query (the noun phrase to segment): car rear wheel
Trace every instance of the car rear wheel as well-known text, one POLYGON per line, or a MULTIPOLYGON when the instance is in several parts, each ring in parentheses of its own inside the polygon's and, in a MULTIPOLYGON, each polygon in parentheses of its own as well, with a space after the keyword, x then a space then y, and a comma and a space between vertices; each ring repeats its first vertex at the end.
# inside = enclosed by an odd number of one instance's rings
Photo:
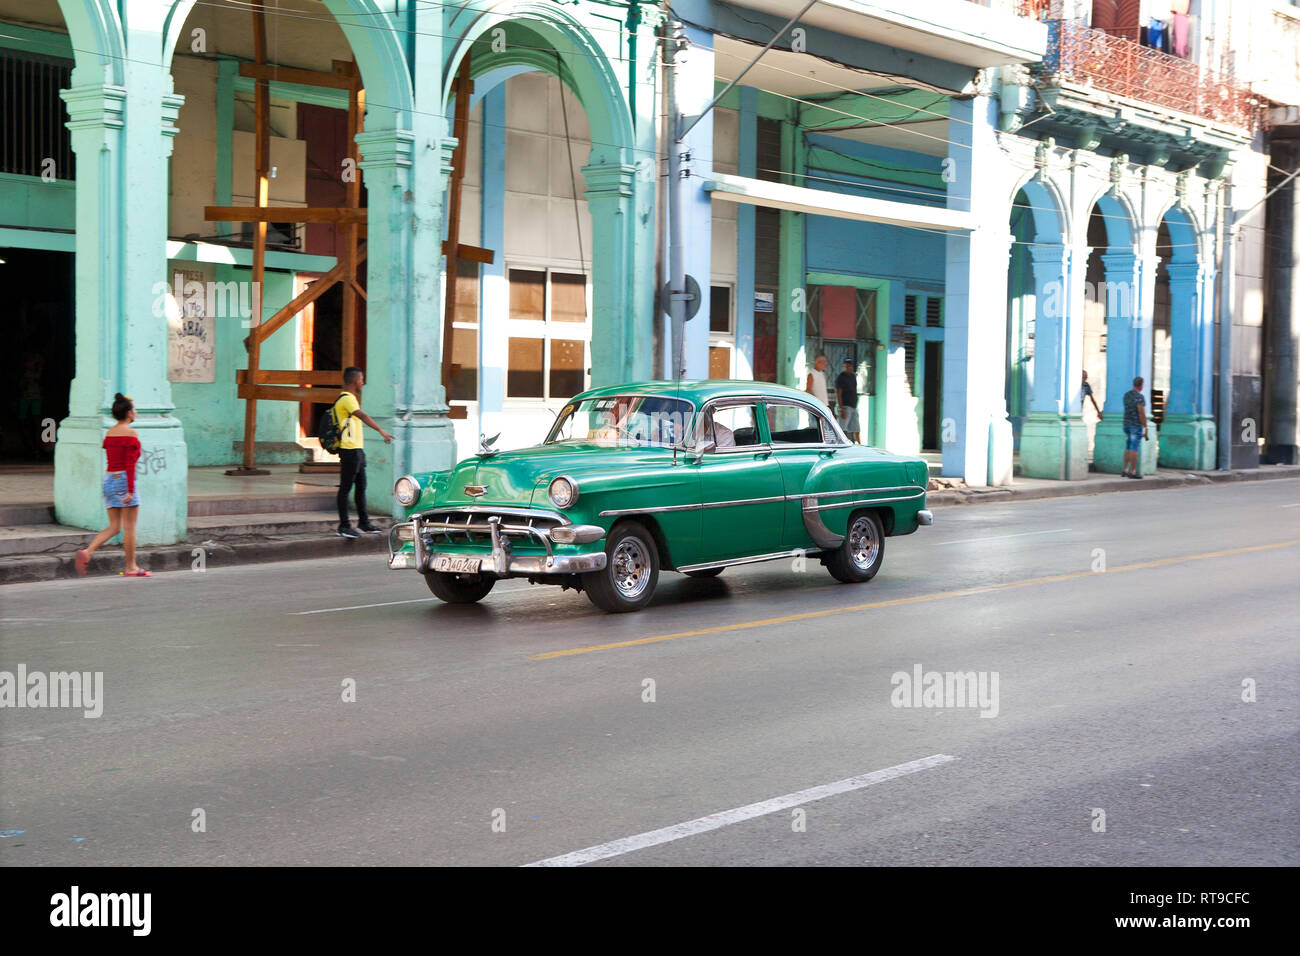
POLYGON ((726 569, 723 567, 717 567, 698 570, 688 571, 684 572, 688 577, 705 579, 717 577, 726 569))
POLYGON ((884 532, 879 518, 874 512, 862 511, 851 515, 845 537, 840 546, 827 554, 825 563, 830 574, 843 583, 863 583, 874 577, 882 564, 884 555, 884 532))
POLYGON ((494 577, 483 575, 465 575, 432 571, 422 574, 430 591, 442 601, 451 604, 467 604, 479 601, 491 591, 496 581, 494 577))
POLYGON ((648 604, 655 590, 659 573, 659 556, 654 538, 644 526, 637 522, 630 521, 617 525, 606 538, 606 568, 582 575, 583 588, 591 602, 600 609, 614 613, 636 611, 648 604))

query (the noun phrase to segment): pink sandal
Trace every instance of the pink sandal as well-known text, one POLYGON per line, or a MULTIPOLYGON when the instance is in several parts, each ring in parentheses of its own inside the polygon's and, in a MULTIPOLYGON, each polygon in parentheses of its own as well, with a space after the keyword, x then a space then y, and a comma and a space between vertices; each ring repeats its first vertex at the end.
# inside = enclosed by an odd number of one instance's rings
POLYGON ((134 572, 120 572, 121 576, 128 577, 148 577, 152 576, 151 572, 143 569, 138 569, 134 572))
POLYGON ((83 576, 87 575, 88 565, 88 556, 85 550, 81 549, 76 552, 75 559, 75 569, 77 574, 83 576))

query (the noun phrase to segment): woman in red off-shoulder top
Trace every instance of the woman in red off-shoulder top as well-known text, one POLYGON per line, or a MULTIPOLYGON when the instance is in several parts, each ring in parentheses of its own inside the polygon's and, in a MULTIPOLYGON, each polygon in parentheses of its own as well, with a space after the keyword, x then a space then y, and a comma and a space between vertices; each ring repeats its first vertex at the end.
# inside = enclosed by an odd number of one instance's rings
POLYGON ((76 554, 76 569, 79 574, 86 574, 90 557, 96 550, 121 531, 126 562, 125 577, 149 577, 151 572, 140 569, 135 560, 136 527, 139 510, 139 496, 135 486, 136 466, 141 454, 141 445, 137 434, 131 426, 136 417, 136 409, 131 399, 118 392, 112 407, 112 413, 117 423, 109 429, 103 443, 108 458, 103 490, 110 525, 97 534, 90 544, 76 554))

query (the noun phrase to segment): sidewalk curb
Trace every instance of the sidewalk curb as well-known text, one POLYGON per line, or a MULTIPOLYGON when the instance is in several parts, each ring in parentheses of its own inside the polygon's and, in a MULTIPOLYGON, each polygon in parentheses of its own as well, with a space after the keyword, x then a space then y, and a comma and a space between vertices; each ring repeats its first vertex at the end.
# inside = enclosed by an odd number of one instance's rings
MULTIPOLYGON (((251 564, 387 553, 387 536, 380 534, 351 539, 313 534, 255 539, 227 542, 209 541, 139 549, 140 565, 153 572, 195 570, 200 559, 206 571, 251 564)), ((1035 487, 1006 487, 940 490, 927 493, 927 505, 932 508, 1001 503, 1122 492, 1146 491, 1263 480, 1300 478, 1300 466, 1269 466, 1260 469, 1157 475, 1144 478, 1141 483, 1118 477, 1035 487)), ((55 554, 16 555, 0 558, 0 585, 40 582, 75 577, 74 551, 55 554)), ((92 558, 88 576, 109 577, 119 574, 123 561, 121 548, 103 549, 92 558)))
MULTIPOLYGON (((380 534, 351 539, 310 535, 228 542, 208 541, 138 549, 137 555, 140 566, 155 573, 162 571, 197 571, 200 563, 204 571, 258 563, 387 553, 387 534, 380 534)), ((0 585, 37 582, 76 577, 74 551, 60 554, 20 555, 0 559, 0 585)), ((111 577, 119 574, 123 566, 123 553, 119 547, 102 549, 92 557, 87 577, 111 577)))
POLYGON ((1058 498, 1121 492, 1135 492, 1241 482, 1300 478, 1300 466, 1268 466, 1268 469, 1215 472, 1194 472, 1144 477, 1141 483, 1118 476, 1106 479, 1093 479, 1086 482, 1061 482, 1057 485, 1037 487, 997 487, 928 491, 926 499, 928 508, 1058 498))

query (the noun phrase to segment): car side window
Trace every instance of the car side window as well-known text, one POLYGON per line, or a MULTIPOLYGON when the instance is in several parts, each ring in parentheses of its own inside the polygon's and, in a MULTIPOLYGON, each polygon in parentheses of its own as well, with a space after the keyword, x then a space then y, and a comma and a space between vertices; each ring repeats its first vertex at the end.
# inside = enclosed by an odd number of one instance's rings
POLYGON ((834 432, 822 418, 806 406, 791 404, 769 403, 767 409, 769 430, 773 445, 810 444, 820 444, 837 441, 834 432))
POLYGON ((759 435, 756 425, 757 421, 755 405, 729 405, 722 407, 712 407, 705 412, 703 439, 707 441, 713 441, 718 449, 755 445, 759 444, 759 435))

